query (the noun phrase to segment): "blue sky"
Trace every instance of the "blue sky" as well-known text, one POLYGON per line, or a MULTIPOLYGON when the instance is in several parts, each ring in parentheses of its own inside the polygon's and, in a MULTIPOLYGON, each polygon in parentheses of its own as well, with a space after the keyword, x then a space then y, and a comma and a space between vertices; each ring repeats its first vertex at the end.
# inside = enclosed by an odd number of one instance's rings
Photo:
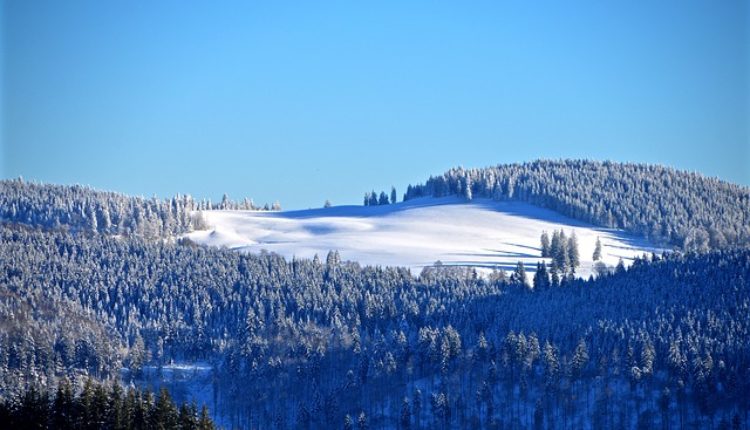
POLYGON ((171 196, 178 192, 217 199, 226 191, 232 198, 253 197, 257 203, 279 200, 286 209, 319 206, 328 198, 335 204, 359 203, 365 190, 404 187, 457 165, 470 167, 543 158, 586 158, 660 163, 750 185, 749 7, 747 1, 682 1, 500 2, 326 2, 4 1, 2 13, 2 175, 60 183, 80 183, 137 195, 171 196))

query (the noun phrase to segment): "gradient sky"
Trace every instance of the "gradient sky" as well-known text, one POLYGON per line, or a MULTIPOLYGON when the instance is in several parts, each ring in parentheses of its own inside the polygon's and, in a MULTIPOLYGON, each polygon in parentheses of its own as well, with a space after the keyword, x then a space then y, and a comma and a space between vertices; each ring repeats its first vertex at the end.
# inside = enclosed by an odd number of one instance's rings
POLYGON ((226 191, 232 198, 251 197, 258 203, 279 200, 286 209, 320 206, 326 198, 336 204, 359 203, 365 190, 407 186, 457 165, 472 167, 542 158, 586 158, 660 163, 750 185, 749 71, 750 42, 748 1, 718 1, 464 2, 297 2, 35 1, 23 0, 2 2, 2 135, 0 175, 60 183, 77 183, 138 195, 171 196, 178 192, 217 199, 226 191))

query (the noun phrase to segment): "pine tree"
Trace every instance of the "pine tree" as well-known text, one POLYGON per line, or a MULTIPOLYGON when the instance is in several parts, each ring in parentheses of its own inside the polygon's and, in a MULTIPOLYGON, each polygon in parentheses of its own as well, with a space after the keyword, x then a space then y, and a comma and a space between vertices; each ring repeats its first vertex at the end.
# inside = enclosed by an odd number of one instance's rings
POLYGON ((574 273, 576 268, 580 265, 580 261, 577 237, 574 230, 567 242, 567 247, 570 269, 570 273, 574 273))
POLYGON ((541 400, 537 400, 534 411, 533 424, 534 430, 544 430, 544 412, 541 400))
POLYGON ((382 190, 379 196, 378 205, 387 205, 389 204, 389 200, 387 194, 383 191, 382 190))
POLYGON ((592 258, 593 258, 593 261, 599 261, 602 257, 602 247, 601 242, 599 237, 597 237, 595 247, 592 258))
POLYGON ((64 430, 73 430, 75 427, 75 401, 73 392, 70 383, 67 379, 63 379, 58 385, 52 409, 52 426, 57 429, 64 430))
POLYGON ((98 225, 97 216, 92 207, 87 210, 86 217, 88 219, 90 232, 93 233, 97 233, 98 231, 98 225))
POLYGON ((548 389, 553 391, 556 390, 557 384, 557 380, 560 368, 556 350, 548 341, 545 341, 544 352, 545 374, 545 383, 548 389))
POLYGON ((309 429, 311 424, 312 418, 310 413, 304 405, 300 403, 298 408, 297 417, 297 428, 305 429, 309 429))
POLYGON ((166 389, 162 388, 150 413, 150 418, 149 420, 152 424, 153 428, 161 428, 168 429, 177 428, 179 424, 179 414, 177 409, 172 401, 171 397, 166 389))
POLYGON ((573 358, 572 363, 572 368, 574 376, 580 377, 589 359, 588 350, 584 339, 580 339, 576 347, 573 358))
POLYGON ((533 282, 534 290, 538 291, 543 289, 549 287, 550 282, 548 274, 546 268, 546 264, 542 262, 537 262, 537 269, 535 275, 534 273, 533 282))
POLYGON ((395 187, 392 187, 390 195, 390 203, 393 204, 397 203, 397 193, 395 187))
POLYGON ((550 247, 551 245, 549 236, 546 231, 543 231, 541 235, 540 241, 541 243, 541 257, 544 258, 549 258, 550 256, 550 247))
POLYGON ((527 279, 524 265, 522 261, 518 261, 517 265, 511 278, 513 282, 515 282, 524 287, 529 287, 527 279))
POLYGON ((411 414, 409 402, 405 396, 402 403, 401 414, 400 419, 401 429, 405 430, 409 430, 411 426, 411 414))
POLYGON ((650 339, 646 339, 643 343, 641 350, 641 355, 640 366, 644 377, 652 375, 654 371, 654 364, 656 353, 655 347, 654 346, 650 339))
POLYGON ((129 354, 129 358, 130 370, 135 378, 140 378, 142 375, 142 371, 146 356, 145 345, 142 337, 138 333, 132 346, 129 354))
POLYGON ((108 416, 107 421, 114 430, 123 430, 127 428, 127 418, 125 413, 122 387, 117 383, 113 383, 110 389, 109 394, 107 409, 108 416))
POLYGON ((559 263, 560 257, 562 250, 562 245, 560 236, 560 232, 554 229, 550 243, 549 252, 549 257, 553 258, 553 263, 557 264, 560 268, 559 263))
POLYGON ((568 240, 563 230, 561 228, 559 237, 560 243, 559 252, 557 257, 558 261, 558 265, 563 273, 564 274, 569 271, 570 265, 570 257, 568 244, 568 240))
POLYGON ((626 272, 626 271, 623 259, 621 258, 620 258, 617 265, 615 269, 615 273, 617 274, 621 274, 626 272))
POLYGON ((358 417, 358 430, 368 430, 369 428, 367 417, 364 411, 361 411, 358 417))
POLYGON ((208 408, 204 405, 201 410, 201 411, 198 423, 198 430, 214 430, 215 426, 209 415, 208 408))
POLYGON ((416 429, 421 427, 422 405, 422 393, 420 389, 416 389, 414 393, 413 400, 413 412, 415 424, 416 429))

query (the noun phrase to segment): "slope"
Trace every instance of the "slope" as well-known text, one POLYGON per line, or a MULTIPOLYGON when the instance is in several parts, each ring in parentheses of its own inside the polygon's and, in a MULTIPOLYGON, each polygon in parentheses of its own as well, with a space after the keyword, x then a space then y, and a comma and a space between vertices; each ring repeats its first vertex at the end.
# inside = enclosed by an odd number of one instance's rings
POLYGON ((191 233, 185 236, 199 244, 225 247, 248 252, 271 251, 285 256, 310 258, 317 254, 323 258, 329 250, 339 250, 342 258, 370 265, 407 266, 415 273, 439 260, 446 265, 470 266, 479 268, 512 270, 520 260, 531 270, 540 259, 540 236, 542 232, 563 229, 568 236, 574 231, 578 239, 581 259, 578 275, 587 276, 593 272, 592 256, 597 236, 602 240, 604 263, 613 267, 621 258, 627 264, 641 254, 662 251, 644 240, 617 230, 599 228, 561 215, 552 211, 521 202, 478 199, 469 203, 455 196, 440 198, 422 198, 387 206, 341 206, 328 208, 268 213, 251 211, 208 211, 203 214, 210 229, 191 233))

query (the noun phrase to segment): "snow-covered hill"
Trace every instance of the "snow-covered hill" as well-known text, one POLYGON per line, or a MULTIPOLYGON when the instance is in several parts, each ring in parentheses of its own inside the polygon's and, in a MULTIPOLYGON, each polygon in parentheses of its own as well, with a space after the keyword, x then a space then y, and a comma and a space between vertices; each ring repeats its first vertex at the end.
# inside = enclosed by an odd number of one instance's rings
POLYGON ((662 252, 644 240, 620 231, 599 228, 561 215, 555 212, 520 202, 500 202, 488 200, 475 200, 469 203, 457 197, 441 198, 423 198, 386 206, 345 206, 295 211, 269 212, 243 211, 208 211, 203 214, 211 229, 191 233, 186 236, 198 244, 222 246, 243 251, 258 252, 263 249, 283 255, 311 258, 317 253, 323 260, 329 250, 339 250, 342 259, 373 265, 408 266, 416 274, 424 267, 440 260, 443 264, 512 270, 520 259, 532 272, 540 258, 540 234, 563 228, 568 237, 574 230, 578 238, 581 262, 578 274, 587 277, 593 270, 592 256, 596 238, 600 237, 603 247, 603 261, 608 265, 615 266, 621 257, 626 265, 635 257, 647 252, 662 252))

